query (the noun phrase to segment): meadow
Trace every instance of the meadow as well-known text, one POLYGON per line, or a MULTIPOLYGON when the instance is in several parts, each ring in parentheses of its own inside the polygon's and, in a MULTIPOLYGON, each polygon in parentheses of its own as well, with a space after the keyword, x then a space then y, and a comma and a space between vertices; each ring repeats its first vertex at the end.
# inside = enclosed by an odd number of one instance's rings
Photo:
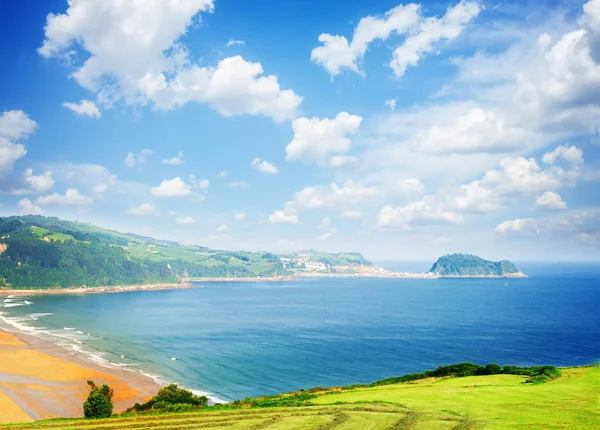
MULTIPOLYGON (((259 407, 239 408, 225 407, 190 413, 120 416, 104 420, 62 419, 0 427, 4 429, 140 429, 144 428, 183 429, 201 428, 206 429, 358 429, 563 429, 600 429, 599 397, 600 367, 563 368, 560 378, 543 383, 525 383, 527 376, 501 374, 497 375, 433 378, 404 383, 353 389, 333 388, 311 391, 316 397, 310 399, 306 406, 288 407, 259 407)), ((301 392, 288 394, 297 396, 301 392)))

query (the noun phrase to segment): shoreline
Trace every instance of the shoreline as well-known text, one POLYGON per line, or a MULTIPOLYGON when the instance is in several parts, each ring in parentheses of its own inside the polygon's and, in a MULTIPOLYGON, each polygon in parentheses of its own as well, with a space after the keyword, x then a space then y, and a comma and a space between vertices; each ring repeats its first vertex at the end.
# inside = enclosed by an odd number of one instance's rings
POLYGON ((82 405, 88 394, 87 380, 91 379, 99 385, 105 383, 109 384, 115 393, 114 401, 115 413, 122 412, 137 402, 144 402, 152 396, 160 389, 161 385, 149 376, 139 372, 116 368, 107 367, 84 359, 51 341, 33 336, 17 330, 0 318, 0 406, 3 412, 0 416, 0 423, 23 422, 56 417, 79 417, 83 415, 82 405))
POLYGON ((382 272, 364 274, 356 273, 352 274, 336 273, 304 273, 287 276, 271 277, 231 278, 217 278, 213 277, 203 278, 186 278, 180 283, 167 283, 89 287, 85 286, 79 287, 36 289, 0 289, 0 296, 16 295, 57 295, 118 293, 140 291, 153 291, 195 289, 205 288, 203 285, 195 285, 194 283, 204 282, 209 283, 232 282, 285 282, 302 280, 304 278, 360 278, 383 279, 519 279, 528 278, 528 275, 521 272, 504 275, 440 275, 429 272, 382 272))
POLYGON ((152 291, 171 290, 205 288, 201 285, 195 285, 185 282, 183 283, 172 283, 150 284, 128 285, 89 287, 84 286, 80 287, 55 288, 41 289, 0 289, 0 296, 13 295, 51 295, 74 294, 92 294, 115 293, 119 293, 135 291, 152 291))

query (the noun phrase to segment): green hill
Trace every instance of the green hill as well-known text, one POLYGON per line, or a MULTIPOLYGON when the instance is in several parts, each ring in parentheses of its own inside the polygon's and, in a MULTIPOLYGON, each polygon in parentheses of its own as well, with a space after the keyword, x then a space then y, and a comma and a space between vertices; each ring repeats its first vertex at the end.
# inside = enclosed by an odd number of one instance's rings
POLYGON ((266 398, 262 400, 277 398, 309 398, 309 402, 297 402, 298 406, 281 407, 274 403, 274 407, 258 406, 242 408, 218 407, 196 412, 119 416, 103 420, 49 420, 10 426, 0 428, 29 429, 138 429, 150 428, 171 429, 320 429, 370 429, 374 430, 407 429, 600 429, 600 413, 598 407, 598 388, 600 384, 600 368, 596 367, 563 368, 560 377, 545 383, 526 383, 527 376, 500 374, 481 376, 430 378, 409 382, 361 387, 317 389, 266 398))
POLYGON ((73 222, 51 217, 33 216, 0 218, 0 288, 48 288, 61 287, 127 285, 147 283, 175 282, 180 277, 255 277, 279 276, 288 274, 279 257, 273 254, 262 252, 240 252, 213 250, 205 247, 181 245, 174 242, 157 240, 152 238, 120 233, 98 227, 88 223, 73 222))
POLYGON ((517 266, 508 260, 504 260, 497 262, 486 260, 474 255, 457 253, 443 256, 436 261, 429 271, 440 276, 497 276, 501 277, 524 276, 517 266))

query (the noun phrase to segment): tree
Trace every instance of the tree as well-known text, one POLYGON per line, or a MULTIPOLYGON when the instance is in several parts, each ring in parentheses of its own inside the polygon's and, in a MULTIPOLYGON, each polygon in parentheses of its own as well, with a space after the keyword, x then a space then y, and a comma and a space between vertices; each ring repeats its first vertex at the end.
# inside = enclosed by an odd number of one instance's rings
POLYGON ((113 395, 113 390, 108 385, 104 384, 100 387, 96 386, 94 382, 89 379, 87 382, 90 388, 90 392, 87 399, 83 405, 84 414, 86 418, 107 418, 112 415, 113 407, 112 399, 113 395))

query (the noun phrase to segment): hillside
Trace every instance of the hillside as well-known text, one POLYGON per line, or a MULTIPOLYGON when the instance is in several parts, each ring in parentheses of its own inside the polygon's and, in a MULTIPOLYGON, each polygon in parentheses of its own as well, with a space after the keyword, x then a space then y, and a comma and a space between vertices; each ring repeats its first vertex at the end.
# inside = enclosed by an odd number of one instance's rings
POLYGON ((353 267, 372 265, 362 255, 355 253, 334 254, 314 251, 287 254, 285 258, 269 252, 216 250, 201 246, 188 245, 105 229, 86 223, 67 221, 52 217, 34 216, 0 217, 0 288, 50 288, 63 287, 128 285, 150 283, 172 283, 182 278, 246 278, 287 276, 312 270, 311 262, 327 273, 349 270, 353 267))
POLYGON ((165 428, 190 429, 194 428, 215 429, 229 428, 242 429, 276 428, 281 429, 371 429, 375 430, 394 429, 548 429, 595 429, 600 427, 600 414, 597 407, 597 388, 600 383, 600 369, 596 367, 565 368, 558 379, 539 384, 524 383, 527 377, 516 375, 499 375, 433 378, 411 382, 359 388, 346 388, 318 389, 267 398, 262 406, 246 408, 210 408, 205 411, 182 413, 167 413, 116 417, 99 421, 79 420, 50 420, 4 427, 24 430, 43 429, 86 429, 165 428), (268 401, 275 398, 284 399, 308 398, 310 402, 301 402, 291 407, 292 401, 285 407, 276 403, 268 408, 268 401))
POLYGON ((508 260, 504 260, 497 262, 486 260, 474 255, 473 254, 451 254, 440 257, 431 267, 430 272, 440 276, 484 276, 513 277, 524 276, 517 266, 508 260))

